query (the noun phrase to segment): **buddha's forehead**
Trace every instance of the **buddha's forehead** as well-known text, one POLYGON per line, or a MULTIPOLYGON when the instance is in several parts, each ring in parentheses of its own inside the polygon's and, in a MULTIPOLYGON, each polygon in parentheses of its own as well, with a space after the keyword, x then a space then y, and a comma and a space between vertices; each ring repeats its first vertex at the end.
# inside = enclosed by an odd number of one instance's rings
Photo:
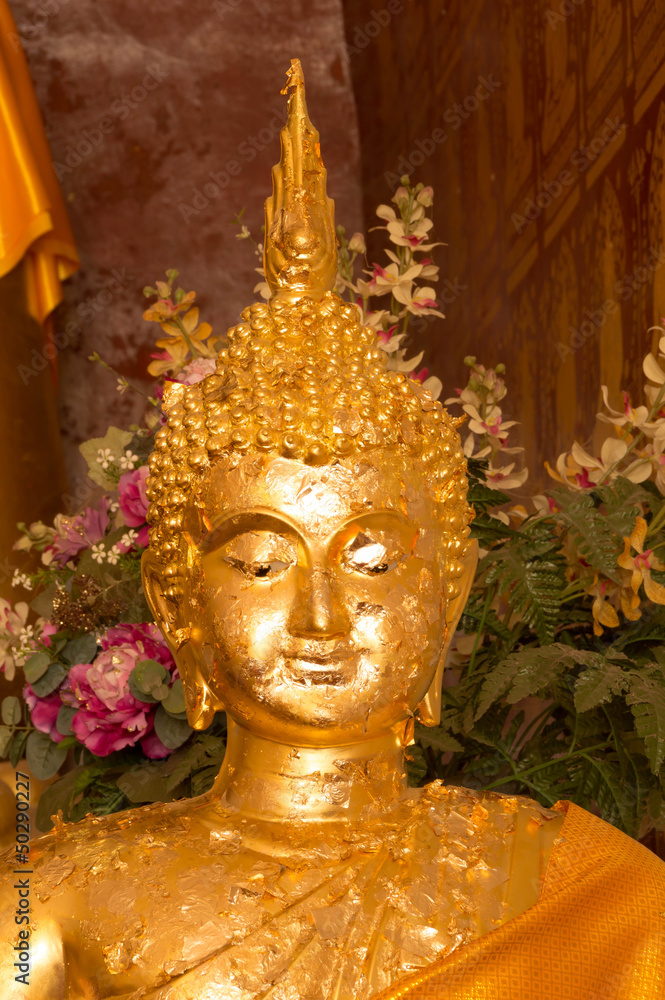
POLYGON ((309 466, 297 460, 279 457, 246 456, 232 467, 223 462, 216 463, 210 471, 202 496, 204 513, 213 524, 222 517, 258 508, 280 512, 313 534, 327 536, 348 519, 363 513, 393 512, 424 528, 435 521, 435 508, 424 488, 422 473, 415 464, 409 465, 402 459, 378 452, 364 456, 357 456, 323 466, 309 466))

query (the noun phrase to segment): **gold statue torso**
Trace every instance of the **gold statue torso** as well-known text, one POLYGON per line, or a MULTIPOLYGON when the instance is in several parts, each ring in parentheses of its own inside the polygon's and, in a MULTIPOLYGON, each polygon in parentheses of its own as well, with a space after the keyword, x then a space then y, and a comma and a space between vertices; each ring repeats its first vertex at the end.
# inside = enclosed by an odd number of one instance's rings
POLYGON ((0 975, 15 1000, 367 1000, 535 905, 542 874, 562 818, 527 800, 434 785, 408 790, 403 759, 418 717, 426 726, 439 724, 444 663, 474 575, 478 545, 470 540, 465 461, 458 432, 443 408, 417 383, 388 368, 374 331, 361 325, 356 308, 335 295, 335 228, 316 131, 307 116, 301 67, 295 59, 289 74, 289 114, 266 214, 265 272, 273 297, 244 311, 217 360, 216 373, 193 386, 172 382, 164 394, 166 422, 156 433, 147 486, 151 540, 141 562, 145 596, 176 660, 191 726, 204 730, 217 711, 226 710, 229 724, 225 762, 212 792, 202 798, 157 805, 63 826, 31 845, 30 987, 15 982, 16 859, 8 856, 0 896, 0 975))
MULTIPOLYGON (((543 864, 560 825, 560 816, 528 800, 434 784, 411 791, 391 810, 343 831, 313 831, 292 824, 281 854, 278 829, 243 818, 211 794, 192 800, 152 806, 57 829, 33 844, 33 986, 22 997, 166 1000, 363 1000, 508 920, 536 902, 543 864)), ((3 942, 14 937, 13 927, 2 928, 3 942)), ((2 968, 3 980, 11 981, 10 968, 2 968)))

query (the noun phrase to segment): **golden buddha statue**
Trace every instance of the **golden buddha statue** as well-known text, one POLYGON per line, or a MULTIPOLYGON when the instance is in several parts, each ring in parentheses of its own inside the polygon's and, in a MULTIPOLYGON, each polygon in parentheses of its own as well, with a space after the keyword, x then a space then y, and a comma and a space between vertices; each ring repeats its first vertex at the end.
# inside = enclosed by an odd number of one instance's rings
POLYGON ((18 875, 11 860, 2 897, 0 969, 2 997, 36 1000, 353 1000, 441 997, 454 998, 656 998, 663 983, 665 880, 661 862, 623 835, 574 806, 546 810, 526 799, 435 784, 416 789, 407 787, 404 760, 416 718, 437 725, 445 655, 473 579, 477 547, 470 541, 464 458, 453 421, 419 384, 388 370, 372 330, 360 326, 357 311, 334 295, 335 233, 317 135, 307 115, 300 64, 294 59, 289 76, 289 113, 266 213, 265 268, 273 298, 245 309, 218 360, 216 373, 193 386, 170 384, 165 394, 166 426, 157 432, 149 482, 151 541, 143 561, 144 591, 179 664, 191 725, 203 730, 218 710, 227 711, 229 730, 225 762, 211 792, 196 799, 154 805, 57 827, 31 848, 30 986, 17 983, 14 964, 27 948, 15 924, 18 875))

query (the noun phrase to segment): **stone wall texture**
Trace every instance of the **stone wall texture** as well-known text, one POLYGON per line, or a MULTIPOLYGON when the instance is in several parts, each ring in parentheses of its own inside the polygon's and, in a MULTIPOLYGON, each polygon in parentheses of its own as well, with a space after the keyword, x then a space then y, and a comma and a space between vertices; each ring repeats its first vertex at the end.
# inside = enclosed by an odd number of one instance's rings
POLYGON ((226 329, 253 298, 256 261, 247 242, 237 242, 232 220, 240 208, 253 231, 261 228, 263 200, 271 192, 270 168, 279 158, 278 132, 285 119, 286 99, 279 95, 291 57, 300 56, 306 76, 310 114, 319 131, 338 218, 352 229, 362 228, 358 140, 340 0, 129 0, 9 0, 25 50, 82 262, 80 272, 66 284, 66 301, 56 312, 56 331, 69 331, 59 357, 60 414, 69 476, 74 490, 85 474, 77 446, 81 440, 103 434, 110 421, 125 426, 142 415, 143 401, 136 393, 117 394, 113 376, 87 360, 93 350, 145 392, 146 371, 158 327, 144 322, 142 289, 172 267, 179 268, 183 287, 197 289, 202 315, 217 329, 226 329))

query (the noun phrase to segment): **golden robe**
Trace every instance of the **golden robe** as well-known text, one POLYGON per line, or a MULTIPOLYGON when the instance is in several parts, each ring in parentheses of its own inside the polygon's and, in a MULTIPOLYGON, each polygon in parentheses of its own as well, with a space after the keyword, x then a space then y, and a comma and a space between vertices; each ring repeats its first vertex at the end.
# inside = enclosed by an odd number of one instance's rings
POLYGON ((13 982, 17 866, 8 855, 0 898, 0 977, 3 1000, 310 1000, 383 1000, 400 997, 476 1000, 551 1000, 661 1000, 665 995, 665 865, 638 844, 573 805, 565 817, 525 799, 434 784, 411 792, 396 808, 338 839, 294 824, 288 843, 276 844, 267 825, 247 822, 212 795, 134 810, 59 828, 32 844, 29 872, 31 891, 30 986, 13 982))
POLYGON ((380 994, 375 1000, 548 1000, 554 997, 570 1000, 662 1000, 665 996, 665 864, 640 844, 572 803, 560 802, 554 807, 565 813, 564 824, 552 850, 537 904, 508 922, 380 994))

